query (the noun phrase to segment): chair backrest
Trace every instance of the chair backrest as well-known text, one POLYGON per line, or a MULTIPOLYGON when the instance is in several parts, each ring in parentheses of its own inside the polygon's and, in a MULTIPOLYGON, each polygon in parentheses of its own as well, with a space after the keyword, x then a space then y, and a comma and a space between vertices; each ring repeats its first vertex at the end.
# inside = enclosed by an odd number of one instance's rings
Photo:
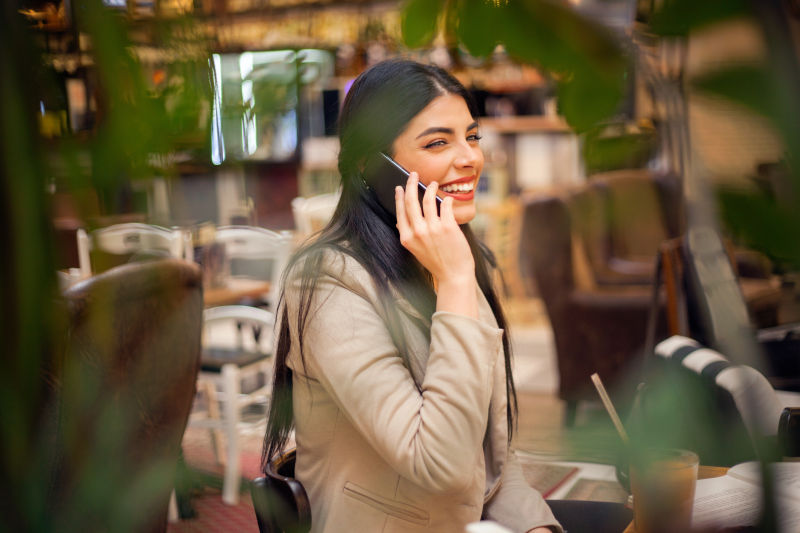
MULTIPOLYGON (((224 364, 231 363, 244 366, 264 357, 273 355, 274 351, 275 315, 270 311, 247 305, 227 305, 208 308, 204 312, 202 370, 219 372, 224 364), (252 335, 245 335, 245 331, 252 331, 252 335)), ((270 365, 264 381, 271 387, 272 379, 272 365, 270 365)))
POLYGON ((198 265, 175 259, 165 259, 122 265, 76 284, 64 293, 69 327, 61 368, 52 379, 58 424, 54 445, 56 452, 54 481, 51 495, 54 508, 78 494, 83 513, 93 520, 92 528, 114 530, 114 520, 121 520, 134 531, 165 531, 167 510, 182 439, 193 401, 201 351, 202 299, 201 274, 198 265), (123 510, 130 507, 129 517, 123 510))
POLYGON ((77 233, 79 263, 83 278, 97 272, 102 272, 131 260, 159 257, 171 257, 192 260, 192 248, 190 232, 142 223, 121 223, 88 232, 80 228, 77 233))
POLYGON ((292 247, 292 235, 288 232, 276 232, 263 228, 251 226, 223 226, 216 229, 215 241, 224 244, 225 250, 225 257, 230 269, 230 276, 270 280, 270 289, 267 299, 270 307, 274 312, 279 296, 283 271, 288 261, 292 247))
POLYGON ((265 477, 256 478, 251 486, 251 493, 260 533, 307 533, 311 527, 311 509, 307 494, 301 483, 294 478, 294 473, 296 457, 296 450, 292 449, 267 464, 265 477))
POLYGON ((673 335, 655 346, 656 357, 647 378, 649 391, 645 395, 641 422, 647 429, 647 437, 664 446, 691 449, 699 454, 703 464, 727 466, 755 458, 757 450, 765 451, 760 443, 771 442, 778 444, 777 435, 783 405, 770 383, 760 372, 750 366, 733 364, 722 354, 686 337, 673 335))
POLYGON ((654 260, 659 244, 666 239, 677 236, 682 226, 682 212, 679 181, 672 175, 658 175, 644 169, 629 169, 594 175, 587 185, 573 192, 569 199, 570 212, 573 223, 573 236, 583 248, 595 279, 600 285, 615 284, 633 284, 646 285, 653 282, 654 260))
POLYGON ((538 195, 522 198, 522 238, 520 244, 520 270, 535 281, 539 293, 544 300, 552 321, 571 291, 575 286, 575 274, 573 270, 573 252, 571 236, 571 225, 568 207, 562 198, 554 195, 538 195))
MULTIPOLYGON (((667 299, 667 315, 671 334, 690 335, 703 344, 724 350, 720 343, 731 329, 746 332, 750 337, 752 326, 747 307, 738 279, 731 252, 716 231, 709 228, 692 228, 686 236, 664 241, 659 248, 667 299)), ((749 360, 740 362, 753 363, 749 360)))
POLYGON ((665 359, 672 359, 683 367, 712 381, 730 394, 749 433, 770 436, 777 434, 780 415, 783 408, 771 384, 757 369, 744 365, 733 365, 725 356, 714 350, 705 347, 692 339, 675 335, 661 342, 656 346, 655 353, 665 359))

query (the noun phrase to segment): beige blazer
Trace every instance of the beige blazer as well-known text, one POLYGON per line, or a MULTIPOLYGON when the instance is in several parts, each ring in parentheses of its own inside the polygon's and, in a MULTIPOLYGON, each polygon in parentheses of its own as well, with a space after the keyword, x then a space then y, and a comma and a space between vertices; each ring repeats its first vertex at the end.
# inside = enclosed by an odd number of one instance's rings
MULTIPOLYGON (((312 508, 312 532, 338 533, 409 532, 464 533, 466 524, 483 518, 494 520, 519 533, 543 525, 560 527, 540 495, 525 482, 519 463, 508 447, 506 416, 506 395, 502 337, 486 300, 480 294, 480 321, 448 312, 435 312, 430 323, 430 339, 411 317, 421 318, 407 301, 398 295, 396 300, 412 354, 411 369, 404 366, 382 318, 377 291, 363 266, 343 253, 327 252, 304 333, 305 369, 301 362, 295 320, 291 320, 292 340, 288 363, 294 372, 293 395, 297 450, 296 477, 306 488, 312 508), (416 388, 411 372, 417 376, 422 390, 416 388)), ((290 317, 297 317, 300 283, 296 276, 288 277, 285 302, 290 317)))

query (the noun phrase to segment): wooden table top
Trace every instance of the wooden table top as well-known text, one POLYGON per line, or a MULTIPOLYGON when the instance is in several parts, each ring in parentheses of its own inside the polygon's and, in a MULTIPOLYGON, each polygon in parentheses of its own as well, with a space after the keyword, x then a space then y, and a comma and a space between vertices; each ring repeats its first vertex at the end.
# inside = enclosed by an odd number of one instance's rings
MULTIPOLYGON (((705 466, 700 465, 698 472, 698 479, 706 479, 720 477, 725 475, 729 468, 727 467, 705 466)), ((623 533, 636 533, 634 523, 632 520, 623 533)))
POLYGON ((203 298, 205 307, 235 304, 241 300, 247 298, 254 298, 262 295, 270 291, 270 281, 246 279, 231 278, 227 280, 225 285, 221 287, 205 287, 203 298))

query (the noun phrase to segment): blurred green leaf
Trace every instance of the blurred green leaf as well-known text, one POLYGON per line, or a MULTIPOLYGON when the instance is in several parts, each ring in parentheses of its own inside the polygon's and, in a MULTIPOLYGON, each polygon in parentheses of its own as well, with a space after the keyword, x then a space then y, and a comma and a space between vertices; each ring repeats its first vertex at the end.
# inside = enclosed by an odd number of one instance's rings
MULTIPOLYGON (((609 30, 582 17, 566 5, 549 0, 511 0, 507 2, 491 2, 483 0, 459 0, 448 3, 448 15, 457 17, 456 36, 470 54, 480 57, 489 54, 498 43, 503 44, 509 55, 522 62, 535 65, 553 74, 558 78, 561 110, 570 126, 579 131, 586 130, 599 121, 615 113, 624 91, 627 60, 616 38, 609 30)), ((412 47, 427 44, 435 33, 437 16, 442 6, 442 1, 430 2, 412 0, 406 4, 403 13, 403 32, 406 43, 412 47)))
POLYGON ((430 43, 436 34, 438 19, 444 5, 444 0, 409 0, 403 8, 401 22, 401 27, 404 41, 406 45, 412 48, 424 46, 430 43))
POLYGON ((795 114, 785 103, 795 97, 790 92, 790 84, 775 75, 774 71, 761 65, 736 65, 701 77, 693 81, 693 87, 700 92, 727 99, 767 118, 777 129, 785 145, 789 168, 783 179, 787 180, 786 190, 794 192, 780 198, 780 203, 762 193, 728 188, 721 190, 719 194, 721 214, 728 229, 743 243, 768 255, 775 261, 785 266, 800 267, 800 173, 793 158, 800 146, 800 125, 795 114))
POLYGON ((770 73, 762 65, 737 65, 704 75, 693 80, 692 84, 695 89, 720 96, 741 104, 769 118, 775 119, 779 113, 775 106, 776 89, 770 73))
POLYGON ((657 147, 657 141, 655 131, 651 129, 642 131, 638 133, 628 133, 624 131, 608 134, 606 125, 588 131, 584 139, 582 150, 582 154, 587 175, 619 169, 643 168, 654 154, 657 147))
POLYGON ((505 26, 498 29, 509 52, 519 58, 557 73, 562 72, 574 73, 589 68, 601 76, 609 79, 623 74, 625 63, 620 45, 609 30, 580 16, 568 6, 548 0, 518 0, 509 3, 505 11, 505 26))
POLYGON ((608 30, 583 18, 567 7, 544 0, 523 0, 510 5, 506 45, 510 54, 524 61, 540 65, 546 69, 561 75, 558 86, 558 99, 560 111, 572 128, 581 132, 615 113, 623 94, 627 61, 618 43, 608 30))
POLYGON ((505 6, 498 6, 482 0, 462 0, 457 2, 451 2, 448 6, 449 11, 454 12, 457 17, 457 23, 456 34, 459 40, 473 57, 484 57, 491 53, 500 40, 500 30, 503 26, 505 6))
POLYGON ((662 5, 653 15, 650 26, 652 32, 665 36, 685 36, 691 31, 723 20, 749 14, 749 2, 745 0, 665 0, 662 5))
MULTIPOLYGON (((692 82, 693 88, 711 95, 722 97, 732 102, 737 103, 769 119, 780 133, 789 153, 794 154, 800 147, 800 122, 789 106, 794 103, 789 101, 796 98, 796 94, 792 92, 790 85, 775 72, 774 68, 770 69, 763 65, 736 65, 699 77, 692 82)), ((796 181, 799 188, 800 181, 796 181)))
POLYGON ((777 205, 775 200, 762 193, 732 188, 724 188, 719 191, 720 212, 727 226, 740 241, 751 247, 762 251, 776 261, 795 268, 800 268, 800 210, 796 209, 796 201, 793 209, 791 201, 784 205, 777 205))
POLYGON ((557 96, 559 111, 574 130, 578 132, 584 132, 615 113, 623 94, 622 80, 604 80, 600 78, 584 77, 584 75, 559 83, 557 90, 557 96))

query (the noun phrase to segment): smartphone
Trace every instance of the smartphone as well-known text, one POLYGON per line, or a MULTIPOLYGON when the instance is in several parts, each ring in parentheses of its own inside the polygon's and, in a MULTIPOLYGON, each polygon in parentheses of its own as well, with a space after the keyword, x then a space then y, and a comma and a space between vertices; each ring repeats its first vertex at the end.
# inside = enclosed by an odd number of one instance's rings
MULTIPOLYGON (((396 216, 395 203, 395 187, 399 185, 405 188, 409 176, 409 172, 385 153, 379 152, 369 159, 365 168, 364 176, 369 188, 374 191, 381 205, 392 215, 396 216)), ((427 187, 418 181, 418 197, 422 208, 422 200, 427 187)), ((440 197, 436 196, 435 200, 438 214, 440 210, 442 201, 440 197)))

